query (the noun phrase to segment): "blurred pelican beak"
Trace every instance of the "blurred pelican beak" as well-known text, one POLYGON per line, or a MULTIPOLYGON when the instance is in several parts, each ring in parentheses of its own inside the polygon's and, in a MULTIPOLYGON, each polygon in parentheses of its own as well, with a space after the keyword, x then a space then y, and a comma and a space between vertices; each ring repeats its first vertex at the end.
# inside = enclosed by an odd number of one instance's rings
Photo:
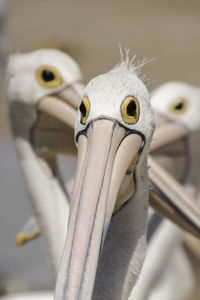
POLYGON ((185 230, 189 232, 199 238, 200 238, 200 207, 198 202, 194 200, 190 194, 185 190, 185 188, 152 158, 149 155, 148 160, 150 166, 149 171, 150 187, 151 185, 150 194, 150 205, 157 211, 164 216, 170 219, 175 223, 185 230))
POLYGON ((38 116, 36 121, 31 131, 31 141, 34 146, 41 154, 46 156, 47 154, 51 156, 58 153, 63 153, 72 155, 76 154, 76 148, 74 142, 74 125, 76 116, 76 112, 81 100, 84 88, 84 83, 77 81, 67 86, 63 90, 56 94, 41 98, 37 105, 38 111, 38 116))
MULTIPOLYGON (((200 238, 200 209, 199 205, 180 183, 173 177, 158 163, 153 158, 149 156, 149 163, 150 167, 149 171, 150 187, 151 185, 150 194, 150 205, 157 211, 164 216, 168 218, 185 230, 200 238)), ((161 116, 157 115, 156 118, 156 125, 152 143, 151 144, 150 151, 152 152, 166 146, 186 138, 188 136, 189 132, 187 128, 180 124, 167 120, 161 116)), ((173 163, 176 164, 175 158, 173 163)))
POLYGON ((108 227, 114 210, 117 203, 117 197, 122 181, 133 161, 137 156, 143 144, 141 136, 136 132, 129 132, 115 121, 104 119, 100 119, 90 123, 84 132, 80 133, 77 138, 78 146, 78 159, 71 205, 67 239, 65 245, 56 287, 55 300, 70 300, 91 299, 92 296, 98 261, 108 227))
POLYGON ((187 137, 188 133, 188 129, 186 129, 183 125, 167 120, 161 116, 157 115, 156 116, 155 129, 152 141, 150 148, 150 152, 152 152, 165 146, 166 146, 186 137, 187 137))
POLYGON ((44 112, 53 117, 61 121, 68 126, 74 129, 74 125, 76 116, 77 107, 78 108, 81 100, 82 94, 83 96, 84 85, 82 82, 78 81, 71 84, 64 89, 60 92, 56 94, 42 98, 39 102, 38 105, 38 109, 42 112, 44 112))

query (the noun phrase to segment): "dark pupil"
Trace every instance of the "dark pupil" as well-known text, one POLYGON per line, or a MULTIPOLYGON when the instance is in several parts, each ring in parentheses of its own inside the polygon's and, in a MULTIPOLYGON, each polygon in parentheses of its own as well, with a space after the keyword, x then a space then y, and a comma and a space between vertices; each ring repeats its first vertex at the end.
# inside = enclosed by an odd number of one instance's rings
POLYGON ((83 102, 81 102, 79 109, 83 117, 87 116, 86 115, 86 108, 83 102))
POLYGON ((177 110, 181 110, 183 107, 183 103, 181 102, 179 103, 175 106, 176 111, 177 110))
POLYGON ((55 79, 55 75, 49 70, 44 70, 42 73, 42 77, 44 81, 49 82, 47 81, 51 81, 55 79))
POLYGON ((127 107, 127 115, 131 116, 135 116, 136 114, 137 107, 135 101, 131 100, 133 101, 130 101, 127 107))

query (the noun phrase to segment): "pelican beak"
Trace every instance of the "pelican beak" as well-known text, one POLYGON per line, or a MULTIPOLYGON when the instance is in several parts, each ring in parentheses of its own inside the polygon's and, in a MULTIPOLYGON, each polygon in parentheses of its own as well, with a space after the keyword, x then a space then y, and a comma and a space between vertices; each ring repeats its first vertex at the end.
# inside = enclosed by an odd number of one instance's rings
POLYGON ((187 129, 181 124, 177 123, 167 120, 161 116, 157 115, 156 114, 155 129, 154 134, 150 148, 150 152, 152 152, 163 147, 173 143, 186 137, 187 137, 188 133, 188 129, 187 129))
POLYGON ((39 111, 44 112, 49 115, 61 121, 68 126, 72 128, 74 128, 74 124, 76 116, 76 112, 81 100, 82 94, 83 96, 84 85, 82 82, 78 81, 71 84, 64 89, 60 92, 56 94, 43 98, 39 101, 38 106, 39 111))
MULTIPOLYGON (((149 157, 149 163, 150 167, 149 171, 150 187, 151 185, 150 194, 150 205, 162 215, 170 219, 185 230, 200 238, 200 207, 198 203, 176 179, 172 176, 155 160, 151 157, 149 157)), ((174 173, 184 173, 184 169, 188 172, 188 166, 185 162, 185 169, 183 160, 179 160, 185 156, 186 163, 187 161, 187 152, 184 148, 186 144, 185 143, 177 144, 176 142, 183 140, 188 136, 189 132, 183 125, 165 119, 158 115, 156 117, 156 126, 152 143, 151 144, 150 150, 154 155, 154 151, 163 148, 159 153, 163 156, 164 160, 163 161, 165 167, 171 171, 172 168, 174 173), (165 146, 171 145, 173 144, 173 147, 169 147, 163 152, 165 146), (181 162, 181 167, 180 171, 176 163, 181 162)), ((154 158, 157 158, 156 154, 154 158)))
POLYGON ((164 216, 170 219, 185 230, 199 238, 200 238, 200 207, 198 202, 194 200, 180 183, 174 178, 152 158, 149 155, 148 161, 150 166, 149 171, 149 177, 151 185, 150 194, 150 205, 156 210, 164 216))
POLYGON ((65 245, 56 287, 55 300, 70 300, 91 299, 94 285, 98 261, 108 227, 117 203, 117 198, 121 183, 130 167, 135 160, 143 144, 141 136, 135 132, 129 132, 115 121, 104 119, 99 119, 90 123, 84 132, 81 132, 77 138, 78 148, 78 159, 71 204, 67 238, 65 245))
POLYGON ((43 153, 49 153, 50 155, 60 153, 70 154, 74 155, 76 152, 76 148, 74 142, 74 125, 76 116, 76 112, 81 100, 84 88, 83 82, 78 81, 71 84, 64 89, 58 93, 45 97, 41 98, 37 105, 38 111, 38 116, 31 132, 31 140, 33 144, 37 150, 43 153))

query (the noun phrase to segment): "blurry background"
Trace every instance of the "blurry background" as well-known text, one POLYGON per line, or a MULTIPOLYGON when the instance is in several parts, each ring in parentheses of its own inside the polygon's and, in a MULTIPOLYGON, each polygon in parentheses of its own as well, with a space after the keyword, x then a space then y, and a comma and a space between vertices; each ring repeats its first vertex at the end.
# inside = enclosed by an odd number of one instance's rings
MULTIPOLYGON (((143 70, 152 82, 151 90, 166 81, 173 80, 185 81, 195 85, 200 85, 199 73, 200 35, 200 0, 172 0, 164 1, 154 0, 150 1, 138 0, 103 0, 99 1, 95 0, 36 0, 32 1, 22 0, 0 0, 0 53, 0 64, 1 70, 0 79, 5 77, 2 70, 3 64, 9 54, 30 51, 43 47, 57 47, 66 51, 77 60, 83 72, 86 82, 94 76, 108 70, 120 60, 119 45, 130 48, 130 55, 137 54, 138 60, 155 58, 155 60, 145 66, 143 70)), ((3 100, 3 83, 1 90, 0 119, 0 199, 1 203, 0 212, 0 293, 6 289, 10 291, 28 289, 49 288, 52 284, 51 271, 46 259, 41 239, 36 240, 20 249, 15 248, 15 235, 31 214, 28 200, 8 128, 3 100)), ((68 158, 71 168, 64 173, 67 178, 73 173, 74 159, 68 158)))

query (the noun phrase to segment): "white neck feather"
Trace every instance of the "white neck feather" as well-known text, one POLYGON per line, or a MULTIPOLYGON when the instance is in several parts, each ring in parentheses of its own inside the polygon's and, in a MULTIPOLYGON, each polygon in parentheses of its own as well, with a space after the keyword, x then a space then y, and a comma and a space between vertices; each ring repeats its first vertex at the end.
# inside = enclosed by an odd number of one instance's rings
POLYGON ((150 292, 161 275, 169 260, 170 256, 169 254, 171 250, 179 244, 183 238, 183 231, 179 228, 169 221, 165 220, 160 226, 153 237, 148 246, 146 259, 139 279, 136 285, 133 289, 130 296, 129 300, 140 300, 149 299, 150 292))
POLYGON ((51 169, 44 159, 37 157, 32 147, 27 139, 22 137, 16 137, 15 139, 17 151, 18 153, 22 170, 34 213, 38 223, 48 251, 49 258, 53 266, 54 274, 56 275, 59 265, 60 260, 67 231, 67 225, 69 210, 66 197, 57 179, 53 174, 51 169))
POLYGON ((138 278, 144 259, 146 247, 146 233, 147 221, 148 199, 148 188, 147 165, 146 157, 145 157, 137 167, 141 171, 139 175, 136 168, 136 186, 137 188, 133 198, 129 200, 119 212, 112 218, 105 241, 98 268, 94 291, 94 299, 104 299, 127 300, 131 290, 138 278))

